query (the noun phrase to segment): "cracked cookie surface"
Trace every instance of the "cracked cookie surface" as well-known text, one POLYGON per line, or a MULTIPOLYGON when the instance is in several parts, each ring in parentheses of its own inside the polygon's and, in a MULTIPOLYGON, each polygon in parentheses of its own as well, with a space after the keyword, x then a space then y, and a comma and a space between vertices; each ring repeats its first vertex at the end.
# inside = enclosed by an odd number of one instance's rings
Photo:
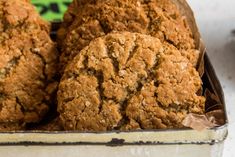
POLYGON ((122 33, 112 33, 103 37, 95 39, 76 56, 71 63, 67 66, 59 86, 58 95, 58 111, 60 114, 60 119, 65 130, 102 131, 117 129, 127 130, 140 129, 180 128, 182 126, 181 122, 188 113, 204 113, 204 105, 205 101, 204 97, 196 95, 202 84, 199 74, 187 58, 183 57, 180 51, 172 45, 167 43, 163 43, 158 39, 150 36, 133 33, 124 32, 122 33))
POLYGON ((49 105, 51 101, 50 95, 54 90, 55 86, 54 77, 56 73, 58 54, 55 45, 51 40, 49 34, 49 27, 48 23, 43 21, 37 13, 32 4, 25 0, 1 0, 0 5, 0 81, 0 130, 6 131, 9 130, 17 130, 24 129, 25 124, 30 123, 36 123, 40 121, 49 109, 49 105))
POLYGON ((151 35, 160 39, 161 40, 172 44, 181 50, 181 49, 186 51, 181 51, 182 55, 191 60, 192 64, 196 65, 197 63, 199 52, 195 49, 195 45, 192 33, 187 23, 186 18, 181 15, 177 7, 172 1, 166 0, 92 0, 86 1, 74 0, 64 17, 64 21, 58 32, 58 41, 62 44, 61 48, 62 54, 60 58, 61 66, 64 67, 68 62, 72 60, 81 49, 88 45, 91 40, 114 31, 128 31, 151 35))

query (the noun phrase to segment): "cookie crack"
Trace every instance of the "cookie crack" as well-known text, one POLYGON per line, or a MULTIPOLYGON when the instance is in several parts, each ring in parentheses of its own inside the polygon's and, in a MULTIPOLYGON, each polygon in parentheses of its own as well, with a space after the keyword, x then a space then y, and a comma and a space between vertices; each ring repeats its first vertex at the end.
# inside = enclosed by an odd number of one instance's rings
MULTIPOLYGON (((128 121, 130 121, 130 118, 126 114, 125 112, 128 105, 128 103, 133 97, 134 96, 141 93, 142 88, 147 84, 153 81, 156 82, 157 82, 157 80, 155 76, 156 71, 155 67, 156 68, 158 64, 157 59, 157 58, 156 56, 155 63, 149 70, 146 70, 148 75, 147 77, 140 78, 137 82, 137 86, 135 91, 133 91, 129 89, 127 89, 128 95, 128 99, 127 97, 124 101, 124 104, 120 105, 122 106, 122 114, 123 112, 122 117, 123 117, 121 121, 123 121, 124 124, 128 124, 128 121)), ((139 125, 141 129, 143 129, 143 125, 142 127, 139 119, 135 120, 139 125)), ((156 55, 157 57, 157 54, 156 55)))
POLYGON ((89 67, 88 66, 88 56, 85 56, 85 58, 82 63, 83 63, 84 69, 85 70, 87 70, 87 74, 90 75, 95 76, 97 80, 98 84, 98 86, 96 90, 98 91, 100 97, 100 101, 98 114, 101 114, 99 113, 103 110, 102 109, 104 102, 103 100, 106 98, 104 94, 104 87, 103 89, 104 77, 103 72, 100 70, 96 70, 95 68, 89 67))
POLYGON ((108 25, 106 21, 100 21, 100 19, 96 18, 98 19, 94 19, 98 21, 104 33, 107 34, 113 30, 108 26, 108 25))
POLYGON ((178 45, 174 43, 175 42, 167 38, 166 34, 164 32, 163 34, 164 40, 168 43, 172 45, 178 49, 180 48, 178 48, 179 46, 178 45))
MULTIPOLYGON (((1 92, 0 93, 0 102, 1 102, 4 100, 6 96, 6 94, 1 92)), ((0 104, 0 113, 2 110, 3 104, 1 103, 0 104)))
POLYGON ((115 55, 111 52, 115 52, 114 51, 112 46, 106 46, 106 48, 109 59, 111 59, 112 65, 113 65, 115 74, 117 75, 120 69, 119 67, 119 63, 117 58, 113 56, 115 55))
POLYGON ((0 79, 3 79, 7 77, 7 75, 9 75, 14 68, 18 66, 20 59, 22 55, 21 56, 15 57, 7 63, 6 67, 5 67, 1 69, 0 70, 0 79))
MULTIPOLYGON (((43 77, 42 79, 40 76, 39 80, 42 82, 43 86, 41 87, 37 87, 40 88, 41 88, 46 95, 50 94, 46 92, 46 89, 51 82, 49 81, 46 73, 46 69, 47 63, 44 57, 39 53, 41 51, 36 48, 32 49, 31 49, 31 53, 35 55, 42 61, 43 65, 42 73, 43 77)), ((47 103, 51 104, 49 99, 48 101, 46 97, 45 96, 41 103, 49 104, 47 103)), ((37 111, 36 113, 38 114, 37 111)))
POLYGON ((6 1, 2 3, 3 7, 3 16, 1 17, 3 24, 3 32, 7 32, 6 31, 8 27, 8 25, 6 21, 6 18, 5 18, 7 14, 5 9, 7 6, 7 2, 6 1))
POLYGON ((47 82, 48 79, 47 78, 46 69, 47 63, 44 57, 40 54, 40 50, 37 48, 31 48, 31 53, 35 55, 42 61, 43 65, 43 70, 42 68, 43 75, 44 79, 43 77, 43 82, 47 82))
POLYGON ((137 50, 139 47, 140 46, 136 45, 137 39, 135 38, 134 42, 133 40, 134 46, 133 45, 130 51, 129 50, 129 55, 127 60, 126 62, 128 65, 129 62, 134 56, 137 52, 137 50))
POLYGON ((103 89, 104 77, 103 72, 100 70, 96 70, 93 68, 88 68, 88 74, 90 71, 93 75, 94 76, 96 77, 98 84, 97 88, 96 90, 98 91, 100 98, 99 112, 97 113, 99 114, 101 113, 104 102, 104 101, 106 98, 106 96, 104 94, 104 87, 103 89))
POLYGON ((17 96, 16 98, 16 102, 21 108, 21 112, 24 113, 26 112, 24 111, 26 111, 24 106, 21 102, 17 96))

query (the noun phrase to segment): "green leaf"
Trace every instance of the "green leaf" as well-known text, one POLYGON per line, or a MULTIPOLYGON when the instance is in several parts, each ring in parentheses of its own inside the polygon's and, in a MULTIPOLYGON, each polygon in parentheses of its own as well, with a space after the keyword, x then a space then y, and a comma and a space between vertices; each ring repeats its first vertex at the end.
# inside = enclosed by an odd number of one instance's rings
POLYGON ((65 12, 66 11, 68 6, 71 2, 73 0, 31 0, 34 5, 35 5, 37 10, 45 20, 52 21, 61 21, 65 12))

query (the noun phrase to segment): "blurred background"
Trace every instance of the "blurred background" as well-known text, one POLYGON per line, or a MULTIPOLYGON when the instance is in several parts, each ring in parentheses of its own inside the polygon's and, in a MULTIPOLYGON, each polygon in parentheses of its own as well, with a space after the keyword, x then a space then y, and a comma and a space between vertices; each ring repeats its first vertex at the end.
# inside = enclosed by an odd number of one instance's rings
MULTIPOLYGON (((224 90, 229 118, 229 135, 226 142, 224 152, 224 157, 235 157, 235 10, 234 12, 235 4, 235 0, 200 0, 202 1, 194 0, 188 0, 188 1, 194 12, 198 25, 200 31, 203 39, 207 48, 207 52, 210 58, 224 90)), ((60 20, 62 17, 64 12, 69 4, 73 0, 31 0, 36 5, 39 12, 43 15, 45 19, 50 20, 60 20)))
POLYGON ((223 87, 226 99, 227 111, 229 115, 229 135, 225 144, 224 153, 224 157, 235 157, 235 10, 234 12, 235 4, 235 0, 205 0, 201 1, 193 0, 188 0, 189 3, 193 10, 203 39, 205 43, 207 48, 207 52, 211 60, 216 72, 223 87))

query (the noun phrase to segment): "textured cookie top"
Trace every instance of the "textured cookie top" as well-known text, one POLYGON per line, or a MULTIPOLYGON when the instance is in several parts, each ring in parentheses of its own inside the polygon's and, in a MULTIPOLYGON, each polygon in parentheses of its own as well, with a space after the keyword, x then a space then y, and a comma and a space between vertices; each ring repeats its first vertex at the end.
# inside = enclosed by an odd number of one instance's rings
POLYGON ((57 71, 58 53, 54 43, 52 42, 48 33, 48 24, 41 19, 32 5, 28 1, 22 0, 2 0, 0 3, 0 105, 0 130, 15 130, 22 129, 26 123, 39 122, 47 112, 49 108, 51 94, 55 88, 54 77, 57 71))
POLYGON ((195 47, 193 36, 185 18, 186 17, 181 16, 177 7, 169 0, 96 0, 84 2, 75 0, 71 5, 65 16, 65 20, 61 28, 58 32, 58 39, 62 44, 61 51, 62 49, 61 62, 62 66, 66 65, 70 61, 78 54, 81 49, 88 45, 91 40, 109 33, 113 31, 127 31, 148 34, 152 36, 157 37, 162 41, 170 43, 179 49, 188 50, 182 53, 191 60, 192 64, 196 65, 199 52, 194 49, 195 47))
POLYGON ((21 122, 25 123, 36 122, 40 120, 48 110, 49 94, 50 91, 47 93, 46 89, 49 82, 52 81, 55 74, 57 56, 55 46, 49 37, 47 33, 35 31, 34 33, 30 34, 22 32, 18 32, 14 30, 12 30, 11 34, 7 34, 12 37, 11 38, 3 42, 0 48, 0 101, 1 105, 0 116, 0 122, 7 122, 12 123, 21 122))
POLYGON ((42 19, 38 13, 36 11, 33 5, 28 2, 28 0, 1 0, 0 3, 0 33, 5 32, 9 29, 13 29, 11 28, 18 29, 22 29, 28 31, 36 29, 40 29, 45 30, 48 32, 49 32, 49 23, 48 23, 42 19))
POLYGON ((175 47, 150 36, 125 32, 127 33, 115 33, 96 39, 80 52, 67 67, 65 71, 59 86, 58 97, 58 109, 63 126, 67 130, 90 130, 97 131, 117 129, 122 129, 126 130, 130 129, 163 128, 182 127, 181 122, 189 112, 196 113, 204 113, 204 98, 196 94, 201 87, 202 83, 198 73, 194 67, 175 47))

